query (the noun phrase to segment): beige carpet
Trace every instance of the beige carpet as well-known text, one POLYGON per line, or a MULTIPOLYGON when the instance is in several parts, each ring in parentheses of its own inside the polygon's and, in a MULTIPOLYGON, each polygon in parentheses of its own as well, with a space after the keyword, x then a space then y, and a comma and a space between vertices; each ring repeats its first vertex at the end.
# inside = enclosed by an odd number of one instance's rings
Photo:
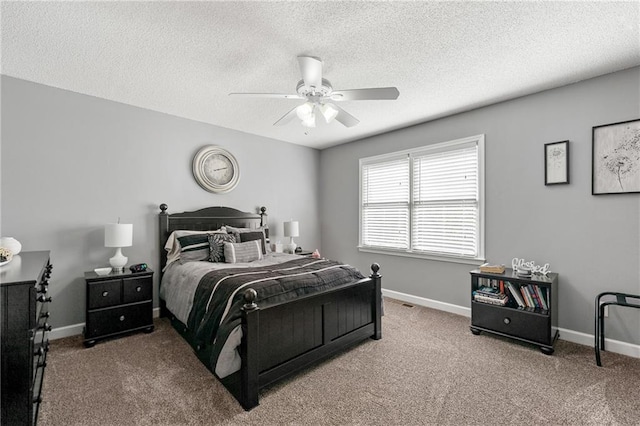
POLYGON ((405 425, 410 424, 562 424, 591 425, 640 424, 640 359, 604 352, 602 368, 596 367, 592 348, 559 340, 554 356, 546 356, 535 348, 484 334, 477 336, 470 334, 468 318, 420 307, 408 307, 387 298, 383 323, 383 340, 369 340, 342 354, 262 392, 259 406, 247 413, 197 359, 189 347, 164 319, 156 321, 157 330, 150 334, 138 334, 97 344, 93 349, 83 349, 80 336, 52 342, 46 373, 39 425, 96 425, 313 424, 405 425))

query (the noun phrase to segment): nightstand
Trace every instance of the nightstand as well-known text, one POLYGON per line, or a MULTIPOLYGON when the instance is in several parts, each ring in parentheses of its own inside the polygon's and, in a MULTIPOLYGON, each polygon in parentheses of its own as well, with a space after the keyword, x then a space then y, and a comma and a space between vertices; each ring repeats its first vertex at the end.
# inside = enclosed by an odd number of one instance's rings
POLYGON ((85 347, 91 347, 99 340, 116 336, 134 331, 143 330, 147 333, 153 331, 153 272, 150 268, 145 271, 133 273, 129 271, 101 276, 97 275, 94 271, 85 272, 86 290, 86 323, 84 333, 84 343, 85 347))

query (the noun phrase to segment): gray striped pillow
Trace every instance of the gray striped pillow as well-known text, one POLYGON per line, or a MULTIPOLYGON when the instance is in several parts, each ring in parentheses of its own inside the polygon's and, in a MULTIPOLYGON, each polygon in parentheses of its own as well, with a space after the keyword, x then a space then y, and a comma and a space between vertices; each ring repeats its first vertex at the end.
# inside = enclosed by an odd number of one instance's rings
POLYGON ((226 263, 245 263, 257 260, 261 260, 263 256, 261 245, 259 240, 254 240, 241 243, 234 243, 224 242, 224 258, 226 263))

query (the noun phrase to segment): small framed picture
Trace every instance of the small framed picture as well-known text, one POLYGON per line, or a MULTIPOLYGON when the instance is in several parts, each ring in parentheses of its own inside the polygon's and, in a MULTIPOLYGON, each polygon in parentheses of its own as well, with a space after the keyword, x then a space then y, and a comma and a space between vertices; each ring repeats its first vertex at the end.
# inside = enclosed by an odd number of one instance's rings
POLYGON ((545 154, 545 185, 562 184, 569 184, 569 140, 558 142, 544 144, 545 154))
POLYGON ((592 195, 630 193, 640 193, 640 119, 592 127, 592 195))

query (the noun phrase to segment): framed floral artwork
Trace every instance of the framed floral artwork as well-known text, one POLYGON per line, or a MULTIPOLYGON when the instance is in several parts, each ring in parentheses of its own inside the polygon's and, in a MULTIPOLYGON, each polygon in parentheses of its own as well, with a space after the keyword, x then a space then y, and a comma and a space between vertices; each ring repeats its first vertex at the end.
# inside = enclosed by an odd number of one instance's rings
POLYGON ((564 141, 545 144, 545 185, 562 184, 569 184, 569 141, 564 141))
POLYGON ((640 193, 640 119, 592 127, 592 195, 630 193, 640 193))

